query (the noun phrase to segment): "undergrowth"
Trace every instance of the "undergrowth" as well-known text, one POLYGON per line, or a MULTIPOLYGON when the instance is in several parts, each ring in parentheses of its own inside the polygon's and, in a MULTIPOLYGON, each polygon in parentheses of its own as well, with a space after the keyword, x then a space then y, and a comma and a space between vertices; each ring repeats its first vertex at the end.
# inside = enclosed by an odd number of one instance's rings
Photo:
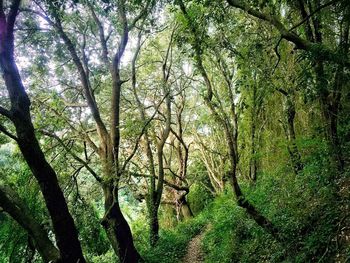
POLYGON ((205 218, 198 216, 193 219, 180 223, 174 228, 170 229, 165 229, 160 231, 160 237, 158 242, 156 246, 152 248, 149 245, 148 231, 145 232, 144 228, 134 226, 134 235, 136 238, 136 244, 145 262, 153 263, 162 263, 179 262, 183 258, 187 251, 187 245, 191 239, 202 231, 206 224, 205 218))

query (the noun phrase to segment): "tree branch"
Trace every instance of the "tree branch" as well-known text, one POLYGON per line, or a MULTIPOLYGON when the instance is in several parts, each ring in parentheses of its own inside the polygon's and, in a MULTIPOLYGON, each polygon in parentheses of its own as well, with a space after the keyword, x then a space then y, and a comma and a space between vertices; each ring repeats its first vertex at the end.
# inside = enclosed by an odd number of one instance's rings
POLYGON ((138 16, 135 17, 131 22, 128 27, 129 30, 131 30, 135 27, 136 23, 146 15, 147 15, 148 10, 150 6, 152 7, 154 5, 155 1, 153 0, 148 0, 146 5, 144 9, 142 9, 138 16))
POLYGON ((94 20, 97 25, 99 30, 99 34, 100 42, 102 49, 102 58, 104 62, 108 67, 110 70, 110 63, 108 53, 107 43, 107 39, 104 32, 103 26, 95 11, 94 10, 93 6, 88 2, 88 6, 90 10, 94 20))
POLYGON ((7 109, 2 107, 1 105, 0 108, 0 114, 6 117, 11 120, 12 119, 12 115, 11 111, 7 110, 7 109))
POLYGON ((107 129, 101 117, 100 112, 95 99, 87 73, 77 53, 76 48, 71 40, 64 30, 62 24, 61 20, 59 16, 55 10, 52 14, 55 21, 53 21, 49 18, 39 12, 34 12, 45 19, 48 23, 54 27, 66 46, 78 71, 81 83, 83 87, 85 96, 95 122, 97 127, 102 135, 106 137, 108 133, 107 129))
MULTIPOLYGON (((164 184, 178 191, 184 191, 188 193, 189 191, 189 187, 187 186, 179 186, 172 183, 164 179, 164 184)), ((132 172, 127 172, 129 173, 133 176, 136 177, 140 177, 149 178, 153 177, 151 175, 143 174, 132 172)), ((155 176, 156 179, 158 179, 158 176, 155 176)))
POLYGON ((7 136, 16 141, 18 141, 18 138, 7 130, 4 126, 0 124, 0 131, 6 135, 7 136))
POLYGON ((323 44, 318 43, 314 43, 300 37, 296 34, 287 29, 275 16, 265 13, 259 11, 254 9, 242 2, 237 0, 227 0, 228 4, 233 7, 240 9, 253 16, 269 23, 275 27, 279 32, 284 39, 295 44, 296 48, 307 51, 318 57, 320 59, 335 63, 344 65, 345 67, 350 68, 350 63, 348 59, 341 56, 337 52, 332 50, 323 44))
POLYGON ((322 5, 321 5, 317 8, 311 13, 308 15, 301 21, 295 25, 291 27, 288 31, 292 31, 304 23, 321 10, 329 6, 341 1, 342 0, 334 0, 332 1, 331 1, 322 5))
POLYGON ((4 186, 0 181, 0 205, 3 211, 4 211, 14 219, 35 241, 35 246, 45 262, 53 262, 59 259, 59 252, 49 238, 47 232, 43 228, 37 221, 29 209, 23 201, 14 190, 7 186, 4 186))
POLYGON ((87 162, 86 162, 75 154, 63 141, 62 139, 55 134, 49 132, 44 130, 40 130, 41 133, 49 137, 56 139, 62 146, 66 151, 68 153, 77 161, 82 164, 99 183, 101 183, 103 182, 102 178, 98 176, 96 172, 89 166, 87 162))
POLYGON ((285 96, 288 96, 289 95, 288 92, 287 93, 284 89, 278 88, 276 86, 275 90, 276 88, 276 91, 278 91, 285 96))
POLYGON ((132 152, 129 156, 125 161, 122 167, 121 172, 125 171, 127 165, 131 160, 136 153, 137 150, 141 139, 144 134, 146 131, 150 123, 154 118, 159 108, 165 99, 168 94, 168 92, 162 99, 157 106, 153 114, 147 121, 143 127, 138 137, 135 145, 132 152))

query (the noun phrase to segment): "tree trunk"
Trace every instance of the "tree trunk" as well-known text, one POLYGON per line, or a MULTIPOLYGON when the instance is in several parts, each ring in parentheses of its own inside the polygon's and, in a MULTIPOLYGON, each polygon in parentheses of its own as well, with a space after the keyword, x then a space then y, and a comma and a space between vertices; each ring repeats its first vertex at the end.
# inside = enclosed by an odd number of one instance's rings
POLYGON ((54 246, 52 242, 48 237, 47 233, 31 214, 29 209, 20 199, 14 191, 8 187, 0 186, 0 207, 6 212, 22 227, 27 231, 29 236, 34 240, 34 245, 37 250, 41 256, 44 262, 48 262, 52 261, 56 262, 59 258, 59 253, 58 249, 54 246))
POLYGON ((239 184, 238 184, 236 172, 237 172, 237 157, 234 152, 233 149, 232 144, 228 141, 230 150, 231 172, 231 179, 234 193, 236 197, 238 205, 246 210, 246 211, 257 224, 269 233, 275 238, 278 240, 281 240, 278 230, 272 223, 270 220, 269 220, 264 216, 247 200, 242 192, 242 191, 239 184))
MULTIPOLYGON (((150 175, 149 187, 147 205, 149 216, 149 232, 150 244, 153 248, 159 239, 159 232, 158 211, 158 207, 156 207, 156 177, 155 164, 148 131, 147 129, 144 133, 145 144, 146 154, 148 161, 148 168, 150 175)), ((138 43, 136 51, 132 61, 132 85, 134 94, 137 104, 141 119, 145 124, 147 121, 144 106, 141 102, 138 96, 136 86, 136 61, 138 57, 141 46, 141 34, 139 34, 138 39, 138 43)))
MULTIPOLYGON (((337 130, 339 106, 340 108, 341 89, 344 82, 343 76, 345 65, 344 63, 339 63, 335 76, 333 90, 330 90, 325 74, 324 67, 324 61, 322 58, 315 60, 314 68, 319 96, 321 105, 321 108, 325 124, 325 128, 326 138, 329 143, 332 157, 339 171, 343 171, 344 167, 344 159, 337 130)), ((340 39, 338 48, 342 54, 341 57, 347 60, 349 31, 349 20, 348 18, 349 12, 348 6, 343 15, 343 20, 340 22, 344 24, 340 33, 340 39)), ((322 24, 320 15, 317 15, 312 18, 315 34, 315 40, 317 44, 322 45, 323 39, 321 31, 322 24)), ((316 5, 316 9, 320 6, 319 0, 316 5)))
MULTIPOLYGON (((249 175, 250 179, 254 182, 256 181, 257 165, 256 154, 256 141, 255 137, 256 129, 255 118, 256 117, 252 116, 251 121, 251 144, 252 142, 251 149, 251 153, 249 165, 249 175)), ((255 114, 255 109, 254 112, 255 114)))
POLYGON ((73 219, 68 210, 68 207, 62 192, 59 186, 57 178, 55 173, 51 166, 47 163, 34 134, 34 130, 29 120, 23 121, 25 120, 21 118, 16 119, 14 122, 17 131, 18 139, 18 143, 22 153, 31 170, 37 179, 45 200, 46 205, 49 211, 52 220, 58 248, 60 249, 61 259, 64 262, 85 262, 79 240, 78 239, 78 232, 74 224, 73 219))
POLYGON ((105 230, 109 239, 114 250, 118 256, 121 262, 130 263, 137 263, 141 258, 134 245, 133 240, 132 234, 129 226, 121 211, 118 200, 118 191, 117 186, 113 186, 113 184, 107 184, 103 186, 105 201, 105 215, 101 223, 105 230))
POLYGON ((250 114, 251 114, 250 118, 251 124, 251 154, 249 164, 249 175, 250 179, 254 182, 256 181, 257 166, 256 153, 256 123, 258 112, 258 108, 257 110, 258 105, 257 100, 258 100, 257 93, 257 86, 256 75, 254 74, 255 83, 253 85, 252 103, 251 110, 250 114))
POLYGON ((321 61, 316 62, 315 70, 318 85, 322 115, 324 120, 325 126, 325 137, 328 142, 332 158, 338 170, 342 171, 344 167, 344 161, 337 129, 338 117, 338 113, 340 98, 332 101, 331 97, 336 94, 331 94, 327 89, 327 82, 324 78, 324 69, 322 60, 321 61))
POLYGON ((296 143, 296 138, 294 126, 294 121, 296 112, 295 109, 295 104, 293 100, 292 99, 290 94, 287 94, 286 98, 285 107, 286 107, 285 111, 287 122, 287 135, 289 142, 288 149, 295 174, 299 174, 303 169, 303 164, 301 160, 301 156, 297 146, 296 143))
POLYGON ((155 203, 153 200, 152 204, 149 205, 149 213, 150 219, 149 218, 150 233, 150 244, 153 248, 156 245, 159 239, 159 228, 158 211, 158 207, 155 207, 155 203))
POLYGON ((191 209, 186 199, 186 195, 181 195, 181 197, 179 201, 181 209, 181 214, 182 212, 183 217, 185 220, 193 218, 193 214, 191 209))

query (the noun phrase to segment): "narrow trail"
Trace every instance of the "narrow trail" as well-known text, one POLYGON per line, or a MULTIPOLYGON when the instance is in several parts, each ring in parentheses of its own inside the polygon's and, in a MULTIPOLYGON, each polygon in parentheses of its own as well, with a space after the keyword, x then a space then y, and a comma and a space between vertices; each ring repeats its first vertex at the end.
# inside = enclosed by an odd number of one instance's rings
POLYGON ((188 245, 186 254, 184 257, 181 262, 184 263, 195 263, 204 262, 204 256, 201 247, 201 242, 205 234, 205 231, 202 231, 201 233, 192 238, 188 245))

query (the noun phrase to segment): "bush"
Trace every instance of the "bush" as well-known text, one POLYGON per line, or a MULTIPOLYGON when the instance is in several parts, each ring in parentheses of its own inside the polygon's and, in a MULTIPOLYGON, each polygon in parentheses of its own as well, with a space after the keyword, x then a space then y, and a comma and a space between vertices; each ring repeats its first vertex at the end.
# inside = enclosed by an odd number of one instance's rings
POLYGON ((217 198, 206 211, 203 212, 209 223, 209 226, 203 240, 203 248, 205 255, 206 262, 279 262, 274 257, 279 258, 280 256, 278 244, 249 218, 243 209, 237 206, 231 191, 228 191, 217 198))
POLYGON ((194 215, 198 215, 208 204, 212 202, 213 198, 213 196, 211 192, 207 189, 205 187, 198 183, 194 183, 190 188, 189 194, 187 195, 187 199, 194 215))

